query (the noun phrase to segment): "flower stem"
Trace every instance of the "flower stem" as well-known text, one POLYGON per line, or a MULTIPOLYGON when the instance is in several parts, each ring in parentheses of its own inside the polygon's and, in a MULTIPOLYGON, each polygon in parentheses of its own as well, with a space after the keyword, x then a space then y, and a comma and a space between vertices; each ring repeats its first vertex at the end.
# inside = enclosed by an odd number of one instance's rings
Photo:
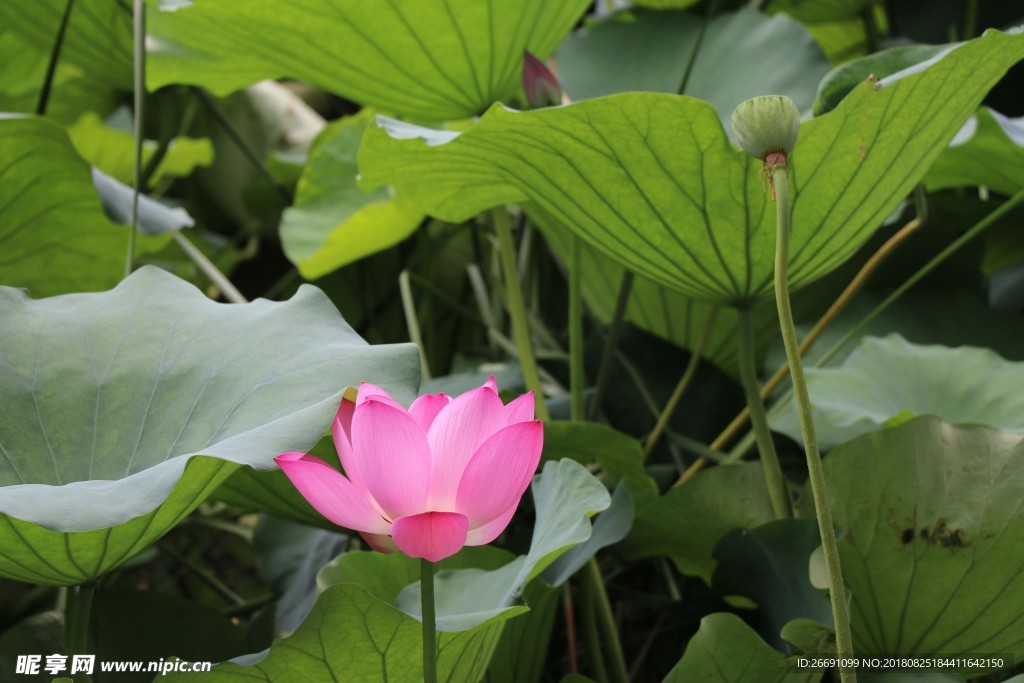
POLYGON ((509 216, 505 208, 503 206, 492 209, 492 219, 499 243, 499 254, 505 279, 505 291, 521 368, 527 389, 535 392, 535 411, 538 419, 546 421, 550 419, 545 402, 530 336, 527 313, 523 298, 516 260, 516 252, 511 232, 509 216))
MULTIPOLYGON (((837 651, 840 657, 853 657, 853 645, 844 584, 824 474, 812 417, 811 406, 791 309, 788 280, 788 264, 790 229, 789 176, 787 164, 781 164, 772 168, 771 179, 776 194, 777 228, 775 271, 775 288, 780 324, 791 375, 806 454, 810 481, 826 567, 836 634, 837 651)), ((857 674, 852 670, 839 670, 842 683, 855 683, 857 674)))
POLYGON ((569 270, 569 302, 568 306, 570 370, 570 415, 572 420, 581 421, 585 419, 584 410, 584 386, 583 329, 583 315, 581 285, 581 246, 580 237, 574 234, 572 237, 569 270))
POLYGON ((437 683, 437 658, 438 652, 437 645, 434 588, 434 572, 433 563, 424 558, 421 561, 421 602, 423 645, 423 679, 425 683, 437 683))
POLYGON ((590 674, 597 683, 607 683, 608 679, 600 642, 597 625, 596 605, 598 601, 596 597, 596 587, 592 574, 585 570, 581 574, 581 587, 582 595, 581 616, 585 649, 589 659, 591 668, 590 674))
MULTIPOLYGON (((67 589, 66 593, 65 614, 65 625, 69 650, 69 655, 88 654, 88 631, 95 588, 95 584, 89 583, 67 589)), ((87 683, 91 680, 89 676, 81 671, 74 675, 75 683, 87 683)))
POLYGON ((592 557, 588 562, 584 571, 588 574, 594 589, 593 595, 597 616, 597 621, 606 644, 610 668, 610 680, 614 683, 629 683, 629 677, 621 645, 615 624, 611 606, 596 558, 592 557))
POLYGON ((750 418, 764 471, 773 510, 778 519, 792 518, 791 501, 772 438, 756 377, 754 339, 752 315, 749 309, 740 309, 738 313, 738 365, 740 378, 750 413, 750 418))

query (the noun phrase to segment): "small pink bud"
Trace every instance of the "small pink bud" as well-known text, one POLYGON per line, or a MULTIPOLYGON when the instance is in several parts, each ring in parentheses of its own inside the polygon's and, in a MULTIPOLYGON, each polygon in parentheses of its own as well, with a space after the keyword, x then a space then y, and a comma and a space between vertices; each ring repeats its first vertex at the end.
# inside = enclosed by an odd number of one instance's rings
POLYGON ((527 51, 524 51, 524 59, 522 75, 522 82, 527 101, 532 109, 558 105, 562 103, 562 90, 557 78, 551 70, 540 60, 527 51))

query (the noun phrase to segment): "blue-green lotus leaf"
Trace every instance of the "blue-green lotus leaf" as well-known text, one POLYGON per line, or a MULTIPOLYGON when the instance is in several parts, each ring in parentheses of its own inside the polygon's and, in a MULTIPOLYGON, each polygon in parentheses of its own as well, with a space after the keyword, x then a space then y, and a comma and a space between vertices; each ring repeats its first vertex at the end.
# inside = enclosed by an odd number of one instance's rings
POLYGON ((93 579, 132 556, 174 526, 240 465, 269 470, 278 452, 308 449, 326 431, 345 387, 365 379, 384 386, 401 401, 413 398, 418 374, 417 354, 411 345, 370 347, 347 325, 322 291, 306 285, 288 302, 256 301, 242 306, 214 303, 192 286, 156 268, 146 266, 106 293, 74 294, 32 301, 22 290, 0 287, 0 393, 6 398, 0 426, 0 575, 38 583, 72 584, 93 579))

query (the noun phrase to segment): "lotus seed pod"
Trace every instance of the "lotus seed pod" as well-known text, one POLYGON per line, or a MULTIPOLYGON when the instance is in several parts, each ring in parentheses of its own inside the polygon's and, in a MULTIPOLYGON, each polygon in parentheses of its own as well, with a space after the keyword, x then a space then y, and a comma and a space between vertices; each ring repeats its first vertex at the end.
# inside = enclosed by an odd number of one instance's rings
POLYGON ((742 149, 756 158, 764 160, 770 153, 777 152, 790 153, 795 145, 799 134, 800 114, 795 104, 788 96, 758 96, 738 104, 732 115, 732 126, 737 142, 742 149))

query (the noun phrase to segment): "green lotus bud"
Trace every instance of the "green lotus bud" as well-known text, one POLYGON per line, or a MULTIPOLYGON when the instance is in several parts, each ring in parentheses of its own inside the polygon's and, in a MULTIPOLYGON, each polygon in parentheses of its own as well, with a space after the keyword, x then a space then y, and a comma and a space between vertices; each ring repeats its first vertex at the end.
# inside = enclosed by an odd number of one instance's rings
POLYGON ((774 95, 757 97, 745 101, 739 104, 732 115, 732 126, 737 142, 742 149, 756 158, 765 160, 768 155, 775 152, 790 153, 795 145, 799 134, 800 112, 790 97, 774 95))

